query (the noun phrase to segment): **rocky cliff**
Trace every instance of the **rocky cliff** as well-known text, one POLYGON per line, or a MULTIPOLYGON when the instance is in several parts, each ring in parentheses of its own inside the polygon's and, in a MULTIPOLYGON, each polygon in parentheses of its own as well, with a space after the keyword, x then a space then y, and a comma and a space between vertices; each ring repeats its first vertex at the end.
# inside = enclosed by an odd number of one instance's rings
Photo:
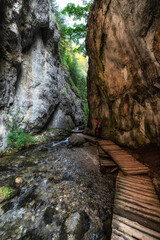
POLYGON ((89 54, 88 89, 88 98, 90 111, 89 124, 93 134, 94 128, 94 120, 98 117, 102 123, 103 131, 102 129, 103 137, 110 138, 119 143, 130 146, 135 147, 152 142, 152 143, 160 144, 160 0, 145 0, 141 1, 137 0, 106 0, 96 0, 91 8, 88 24, 88 33, 86 41, 88 56, 89 54))
POLYGON ((52 6, 52 1, 48 0, 30 0, 26 1, 22 0, 0 0, 0 150, 4 150, 6 146, 6 136, 8 132, 7 126, 7 122, 12 119, 17 112, 20 112, 19 119, 26 131, 36 133, 42 130, 48 126, 54 128, 58 127, 63 128, 72 127, 83 123, 83 114, 80 100, 72 89, 69 79, 68 73, 63 70, 61 64, 58 49, 59 33, 56 26, 54 13, 52 6))

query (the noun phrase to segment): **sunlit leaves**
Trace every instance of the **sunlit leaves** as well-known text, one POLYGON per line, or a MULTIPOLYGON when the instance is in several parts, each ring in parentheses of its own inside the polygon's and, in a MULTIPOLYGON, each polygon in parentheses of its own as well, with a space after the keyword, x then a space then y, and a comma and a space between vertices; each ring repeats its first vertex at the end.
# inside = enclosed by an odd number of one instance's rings
POLYGON ((82 17, 87 21, 89 11, 91 4, 91 3, 86 4, 86 6, 82 6, 84 7, 77 5, 79 6, 75 6, 75 4, 71 3, 70 3, 62 10, 62 14, 67 15, 70 17, 73 16, 73 20, 81 20, 82 17))
POLYGON ((87 22, 87 20, 89 12, 90 7, 92 3, 92 0, 87 3, 87 1, 83 1, 83 6, 75 6, 75 4, 71 3, 70 3, 63 9, 61 13, 70 17, 73 17, 74 22, 75 21, 84 19, 84 24, 81 23, 81 24, 74 23, 73 27, 68 27, 66 26, 64 30, 66 35, 70 37, 70 38, 74 43, 79 44, 79 48, 76 49, 80 52, 81 50, 84 54, 85 52, 85 47, 84 40, 86 36, 87 32, 87 26, 86 28, 87 22), (82 41, 81 41, 83 38, 83 44, 82 41))

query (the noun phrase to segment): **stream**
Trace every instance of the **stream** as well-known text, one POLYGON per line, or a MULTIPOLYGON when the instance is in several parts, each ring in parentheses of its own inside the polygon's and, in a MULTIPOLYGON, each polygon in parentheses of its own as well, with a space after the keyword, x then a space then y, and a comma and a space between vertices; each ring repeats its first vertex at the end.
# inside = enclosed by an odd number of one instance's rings
POLYGON ((68 139, 57 143, 42 144, 31 149, 20 152, 12 156, 1 157, 0 166, 0 187, 9 187, 13 189, 13 194, 0 203, 0 239, 3 240, 67 240, 101 240, 110 239, 110 227, 114 194, 115 176, 108 174, 103 175, 99 172, 98 165, 98 161, 96 158, 96 149, 88 144, 80 148, 71 148, 68 144, 68 139))

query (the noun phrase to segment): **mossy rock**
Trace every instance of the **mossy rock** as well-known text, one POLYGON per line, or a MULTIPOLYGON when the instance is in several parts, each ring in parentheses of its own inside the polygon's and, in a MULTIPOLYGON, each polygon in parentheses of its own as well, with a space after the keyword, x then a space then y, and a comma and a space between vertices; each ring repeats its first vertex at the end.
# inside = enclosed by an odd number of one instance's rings
POLYGON ((7 200, 12 198, 18 193, 18 189, 13 188, 8 186, 1 186, 0 189, 0 203, 1 203, 7 200))

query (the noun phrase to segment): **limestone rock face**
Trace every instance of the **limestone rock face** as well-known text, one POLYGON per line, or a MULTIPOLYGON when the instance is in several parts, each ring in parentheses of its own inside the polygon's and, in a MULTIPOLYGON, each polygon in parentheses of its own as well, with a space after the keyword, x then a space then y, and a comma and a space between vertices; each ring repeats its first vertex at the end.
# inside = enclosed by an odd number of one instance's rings
POLYGON ((59 33, 55 22, 55 18, 52 5, 52 1, 48 0, 41 1, 37 0, 24 1, 20 0, 0 0, 0 151, 5 149, 6 145, 6 136, 8 132, 6 123, 13 118, 13 116, 19 112, 19 118, 18 120, 26 131, 36 133, 49 126, 54 128, 57 127, 63 128, 72 127, 83 123, 83 113, 80 100, 72 88, 69 79, 69 74, 62 69, 58 49, 59 33))
POLYGON ((134 0, 129 1, 125 0, 120 1, 114 0, 96 0, 92 5, 88 22, 88 33, 86 41, 87 50, 89 57, 88 86, 88 98, 90 111, 89 124, 94 134, 94 122, 95 118, 99 118, 102 123, 102 133, 103 137, 112 139, 122 144, 135 147, 152 142, 158 144, 160 139, 160 1, 156 0, 146 0, 142 1, 134 0))

